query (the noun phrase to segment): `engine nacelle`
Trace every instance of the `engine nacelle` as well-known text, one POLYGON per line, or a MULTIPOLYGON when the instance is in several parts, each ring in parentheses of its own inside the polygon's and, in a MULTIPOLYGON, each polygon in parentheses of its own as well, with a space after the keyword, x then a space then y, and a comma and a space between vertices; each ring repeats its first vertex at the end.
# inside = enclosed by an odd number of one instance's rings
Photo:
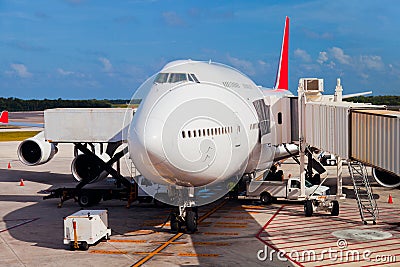
MULTIPOLYGON (((84 181, 88 183, 94 183, 100 181, 104 179, 108 176, 108 173, 102 170, 101 166, 97 164, 92 160, 90 156, 83 154, 79 154, 73 159, 71 166, 71 171, 75 180, 79 182, 84 181)), ((108 154, 104 153, 100 155, 96 146, 95 152, 96 155, 100 157, 103 161, 107 162, 110 158, 108 154)))
POLYGON ((375 169, 377 168, 372 168, 372 174, 377 183, 384 187, 391 188, 395 188, 400 186, 400 176, 395 175, 381 170, 375 169))
POLYGON ((21 142, 18 148, 17 153, 20 161, 26 165, 31 166, 43 164, 49 161, 58 151, 58 150, 55 144, 47 142, 44 137, 44 133, 43 131, 31 138, 29 138, 21 142))

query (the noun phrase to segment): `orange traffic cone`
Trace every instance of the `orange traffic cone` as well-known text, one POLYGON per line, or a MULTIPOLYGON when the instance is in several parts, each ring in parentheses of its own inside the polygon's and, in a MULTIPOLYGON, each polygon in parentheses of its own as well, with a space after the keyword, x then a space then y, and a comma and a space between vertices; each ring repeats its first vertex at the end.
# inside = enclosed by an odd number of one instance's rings
POLYGON ((9 161, 8 165, 8 169, 11 169, 11 165, 9 161))
POLYGON ((20 186, 24 186, 24 182, 23 179, 20 179, 20 186))
POLYGON ((391 194, 389 194, 388 202, 389 204, 393 204, 393 199, 391 194))

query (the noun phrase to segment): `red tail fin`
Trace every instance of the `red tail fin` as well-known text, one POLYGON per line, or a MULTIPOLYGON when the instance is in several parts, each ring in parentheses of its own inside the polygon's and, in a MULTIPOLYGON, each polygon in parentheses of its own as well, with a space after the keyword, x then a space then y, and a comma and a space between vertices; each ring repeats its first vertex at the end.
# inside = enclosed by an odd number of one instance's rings
POLYGON ((286 17, 285 24, 284 32, 281 50, 280 59, 277 73, 275 85, 274 89, 279 89, 288 90, 288 62, 289 40, 289 19, 290 18, 286 17))
POLYGON ((2 113, 1 111, 0 119, 0 123, 8 123, 8 111, 3 111, 2 113))

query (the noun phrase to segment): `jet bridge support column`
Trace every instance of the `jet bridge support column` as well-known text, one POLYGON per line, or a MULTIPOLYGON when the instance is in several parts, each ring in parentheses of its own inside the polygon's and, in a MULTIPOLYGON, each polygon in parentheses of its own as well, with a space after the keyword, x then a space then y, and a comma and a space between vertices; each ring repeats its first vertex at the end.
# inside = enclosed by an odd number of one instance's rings
POLYGON ((337 198, 345 198, 345 195, 343 194, 342 185, 343 181, 342 176, 342 158, 339 156, 337 156, 337 192, 336 194, 337 198))
POLYGON ((305 192, 305 182, 306 178, 305 163, 305 152, 306 148, 305 137, 305 96, 304 88, 302 83, 300 83, 298 89, 298 102, 299 124, 299 150, 300 172, 300 194, 299 198, 304 198, 306 197, 305 192))

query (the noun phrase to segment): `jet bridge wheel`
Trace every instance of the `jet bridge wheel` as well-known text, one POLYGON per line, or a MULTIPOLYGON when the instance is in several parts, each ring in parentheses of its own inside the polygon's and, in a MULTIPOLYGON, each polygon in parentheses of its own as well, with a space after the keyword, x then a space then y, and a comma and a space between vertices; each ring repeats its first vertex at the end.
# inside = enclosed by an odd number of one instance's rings
POLYGON ((262 193, 260 196, 260 201, 263 203, 261 204, 267 205, 271 204, 273 201, 273 199, 270 193, 266 192, 262 193))
POLYGON ((311 217, 313 213, 313 204, 311 200, 306 200, 304 203, 304 208, 305 216, 307 217, 311 217))
POLYGON ((338 216, 339 214, 339 205, 338 201, 334 200, 336 201, 332 201, 332 206, 331 215, 334 216, 338 216))

